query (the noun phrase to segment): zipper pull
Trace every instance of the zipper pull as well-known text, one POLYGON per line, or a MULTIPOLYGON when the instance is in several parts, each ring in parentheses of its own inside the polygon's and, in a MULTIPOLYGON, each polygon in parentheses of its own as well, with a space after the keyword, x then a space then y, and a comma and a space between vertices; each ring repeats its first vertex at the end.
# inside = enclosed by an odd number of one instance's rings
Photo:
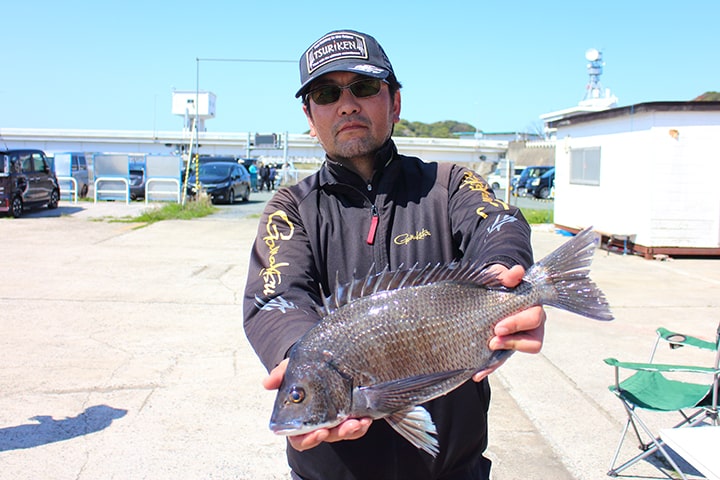
POLYGON ((366 241, 368 245, 373 245, 374 243, 377 227, 379 222, 379 218, 378 211, 374 204, 372 207, 372 215, 370 227, 366 241))

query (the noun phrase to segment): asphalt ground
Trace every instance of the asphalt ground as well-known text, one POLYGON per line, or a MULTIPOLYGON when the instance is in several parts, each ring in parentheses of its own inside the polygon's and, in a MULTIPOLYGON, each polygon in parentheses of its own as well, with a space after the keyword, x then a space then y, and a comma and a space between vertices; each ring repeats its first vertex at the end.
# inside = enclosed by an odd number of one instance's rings
MULTIPOLYGON (((246 275, 248 252, 257 227, 256 204, 236 206, 249 209, 247 216, 221 214, 190 221, 164 221, 149 225, 112 221, 120 217, 132 218, 147 207, 143 203, 63 203, 53 216, 34 211, 19 219, 0 218, 3 253, 0 265, 0 479, 289 479, 284 456, 284 439, 273 435, 266 427, 275 394, 263 390, 259 384, 265 373, 245 339, 242 329, 241 299, 246 275)), ((601 361, 607 357, 636 361, 647 360, 658 325, 711 339, 720 318, 720 269, 716 259, 683 259, 660 262, 597 250, 591 276, 605 292, 617 319, 613 322, 597 322, 549 307, 544 351, 537 355, 517 354, 490 377, 493 388, 488 456, 494 461, 494 479, 604 479, 625 418, 621 405, 606 388, 613 380, 613 370, 601 361)), ((547 225, 534 226, 533 241, 538 259, 568 239, 547 225)), ((659 461, 644 461, 621 474, 626 478, 667 478, 659 461)), ((683 364, 708 360, 685 350, 667 351, 660 355, 683 355, 683 364)), ((650 423, 655 427, 668 426, 676 421, 657 414, 650 423)), ((622 454, 627 457, 638 450, 629 441, 622 454)))

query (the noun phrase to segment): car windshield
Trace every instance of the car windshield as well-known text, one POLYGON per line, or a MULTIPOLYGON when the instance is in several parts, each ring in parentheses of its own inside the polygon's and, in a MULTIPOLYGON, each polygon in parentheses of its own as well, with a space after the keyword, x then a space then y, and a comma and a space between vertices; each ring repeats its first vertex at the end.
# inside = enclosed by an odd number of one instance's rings
POLYGON ((537 177, 542 175, 546 170, 545 169, 537 168, 530 168, 528 172, 528 177, 531 178, 537 177))
POLYGON ((199 168, 199 172, 200 178, 207 177, 227 177, 233 165, 227 164, 228 165, 218 164, 201 164, 199 168))

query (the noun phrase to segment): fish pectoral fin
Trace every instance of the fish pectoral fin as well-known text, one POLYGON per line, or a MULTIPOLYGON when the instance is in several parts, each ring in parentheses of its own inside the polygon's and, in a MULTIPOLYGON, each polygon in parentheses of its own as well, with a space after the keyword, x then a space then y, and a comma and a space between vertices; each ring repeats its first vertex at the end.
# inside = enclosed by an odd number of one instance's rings
POLYGON ((419 405, 413 408, 400 411, 384 418, 392 428, 412 444, 418 448, 423 450, 435 458, 439 451, 439 444, 436 436, 437 432, 436 428, 428 411, 419 405))
POLYGON ((470 377, 475 371, 466 369, 461 369, 427 374, 423 374, 385 382, 369 386, 357 387, 353 393, 354 400, 359 408, 366 408, 370 411, 383 412, 393 412, 405 410, 408 405, 418 405, 436 397, 448 391, 438 389, 438 384, 455 377, 464 378, 458 382, 460 383, 470 377))

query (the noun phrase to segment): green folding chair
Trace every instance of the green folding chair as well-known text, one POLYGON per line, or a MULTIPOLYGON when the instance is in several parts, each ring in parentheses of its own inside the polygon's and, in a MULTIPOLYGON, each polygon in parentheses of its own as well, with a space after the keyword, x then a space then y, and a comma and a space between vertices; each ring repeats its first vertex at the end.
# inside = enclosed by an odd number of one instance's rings
POLYGON ((663 456, 683 480, 688 479, 670 455, 659 434, 655 434, 639 416, 638 409, 659 412, 678 412, 683 419, 672 428, 686 428, 708 423, 718 426, 718 389, 720 374, 720 323, 714 343, 661 328, 657 329, 657 338, 648 363, 621 362, 613 358, 605 359, 605 363, 613 367, 615 371, 615 383, 608 388, 618 397, 627 413, 628 417, 612 460, 608 475, 614 477, 627 468, 657 452, 663 456), (714 365, 709 367, 682 365, 658 364, 653 362, 658 346, 662 343, 667 343, 673 349, 687 346, 716 352, 714 365), (624 441, 631 425, 639 442, 640 453, 619 466, 615 467, 624 441), (669 373, 687 374, 700 383, 692 383, 670 378, 669 373), (620 369, 635 371, 621 381, 620 369))

